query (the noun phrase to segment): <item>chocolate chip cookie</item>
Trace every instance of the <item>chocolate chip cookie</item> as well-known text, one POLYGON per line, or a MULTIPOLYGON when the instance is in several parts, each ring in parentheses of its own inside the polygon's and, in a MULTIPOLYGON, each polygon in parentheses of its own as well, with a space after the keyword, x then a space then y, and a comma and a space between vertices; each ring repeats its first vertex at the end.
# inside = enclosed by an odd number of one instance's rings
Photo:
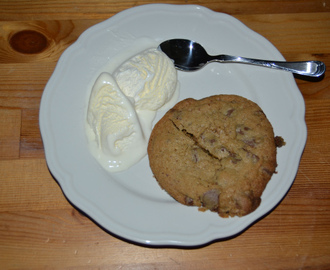
POLYGON ((276 160, 276 145, 272 126, 262 110, 257 104, 245 98, 234 95, 217 95, 198 100, 189 98, 180 102, 167 112, 164 116, 155 126, 149 139, 148 152, 150 166, 154 175, 160 186, 170 194, 174 199, 183 204, 191 206, 198 206, 200 210, 210 210, 218 213, 221 217, 238 216, 244 216, 255 210, 260 204, 263 191, 274 173, 277 165, 276 160))

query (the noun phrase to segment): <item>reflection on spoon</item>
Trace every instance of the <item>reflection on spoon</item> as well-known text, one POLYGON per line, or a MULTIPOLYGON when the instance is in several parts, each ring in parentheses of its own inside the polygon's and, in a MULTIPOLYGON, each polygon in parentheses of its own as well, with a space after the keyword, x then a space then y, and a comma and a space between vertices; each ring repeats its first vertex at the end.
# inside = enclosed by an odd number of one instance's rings
POLYGON ((184 39, 172 39, 162 42, 159 47, 167 56, 173 60, 177 69, 184 71, 195 71, 201 68, 210 62, 231 63, 238 63, 254 65, 288 71, 297 74, 301 76, 318 77, 322 76, 325 72, 326 68, 324 63, 320 61, 301 61, 295 62, 277 61, 254 59, 236 56, 223 55, 210 56, 201 45, 193 41, 184 39))

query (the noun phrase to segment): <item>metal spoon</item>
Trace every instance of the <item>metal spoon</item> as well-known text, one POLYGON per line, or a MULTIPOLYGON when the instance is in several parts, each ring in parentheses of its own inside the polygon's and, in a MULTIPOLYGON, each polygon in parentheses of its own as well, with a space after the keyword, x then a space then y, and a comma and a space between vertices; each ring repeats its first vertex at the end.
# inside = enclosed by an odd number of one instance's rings
POLYGON ((298 74, 303 76, 318 77, 322 76, 326 69, 325 64, 320 61, 304 61, 294 62, 276 61, 253 59, 227 55, 222 55, 210 56, 202 46, 194 41, 183 39, 173 39, 162 42, 159 47, 167 56, 173 60, 176 68, 183 71, 195 71, 201 68, 205 65, 211 62, 230 63, 239 63, 248 64, 271 68, 283 70, 298 74))

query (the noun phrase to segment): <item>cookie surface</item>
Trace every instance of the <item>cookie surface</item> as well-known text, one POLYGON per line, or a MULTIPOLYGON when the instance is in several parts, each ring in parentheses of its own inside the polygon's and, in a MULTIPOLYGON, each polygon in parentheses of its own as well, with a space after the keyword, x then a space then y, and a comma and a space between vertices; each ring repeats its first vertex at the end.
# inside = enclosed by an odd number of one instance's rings
POLYGON ((153 173, 160 186, 165 190, 176 200, 184 205, 198 206, 201 210, 206 209, 217 212, 221 217, 236 216, 243 216, 253 211, 260 205, 262 193, 276 168, 276 148, 273 129, 270 123, 261 109, 257 104, 242 97, 234 95, 218 95, 199 100, 187 99, 180 102, 167 112, 164 116, 155 126, 150 137, 148 148, 149 163, 153 173))

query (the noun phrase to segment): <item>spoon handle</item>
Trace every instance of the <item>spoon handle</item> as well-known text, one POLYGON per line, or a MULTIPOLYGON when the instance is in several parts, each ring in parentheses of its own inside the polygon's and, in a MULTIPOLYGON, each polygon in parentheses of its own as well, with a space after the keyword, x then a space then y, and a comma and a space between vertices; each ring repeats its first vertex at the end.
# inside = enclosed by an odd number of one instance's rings
POLYGON ((324 63, 320 61, 304 61, 292 62, 278 61, 274 61, 255 59, 225 55, 219 55, 217 56, 211 56, 210 62, 216 61, 214 62, 231 63, 241 63, 260 66, 277 69, 288 71, 297 74, 304 76, 316 77, 320 77, 325 73, 326 67, 324 63))

